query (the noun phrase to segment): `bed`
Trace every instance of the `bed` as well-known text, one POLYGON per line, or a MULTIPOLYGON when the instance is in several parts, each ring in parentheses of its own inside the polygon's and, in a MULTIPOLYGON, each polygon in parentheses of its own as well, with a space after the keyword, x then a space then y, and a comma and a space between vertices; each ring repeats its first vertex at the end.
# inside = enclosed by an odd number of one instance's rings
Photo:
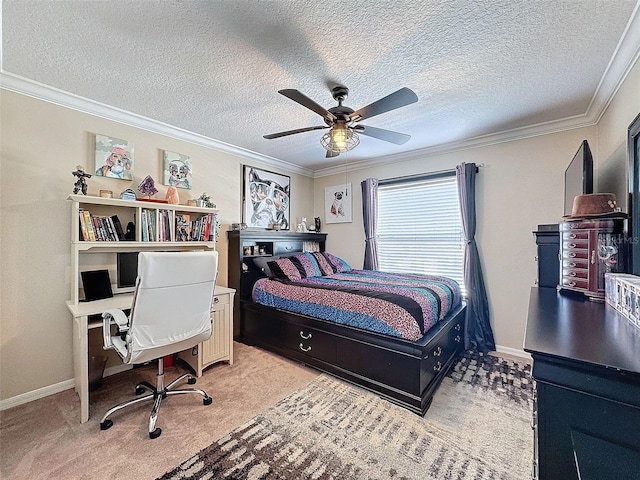
POLYGON ((247 289, 241 302, 241 341, 261 347, 361 386, 420 415, 425 415, 438 386, 462 350, 465 310, 458 285, 449 279, 424 275, 401 275, 353 269, 340 258, 325 252, 289 254, 283 257, 269 256, 255 259, 255 265, 262 273, 242 288, 247 289))

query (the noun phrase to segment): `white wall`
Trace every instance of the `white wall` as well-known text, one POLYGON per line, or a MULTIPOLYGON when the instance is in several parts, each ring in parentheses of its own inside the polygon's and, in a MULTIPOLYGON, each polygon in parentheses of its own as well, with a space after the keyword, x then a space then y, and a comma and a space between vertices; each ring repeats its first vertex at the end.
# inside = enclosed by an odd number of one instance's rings
POLYGON ((148 173, 156 180, 160 198, 164 198, 166 187, 161 186, 162 150, 171 150, 191 156, 194 169, 193 190, 179 189, 181 203, 206 191, 220 210, 221 231, 218 247, 221 256, 219 284, 227 285, 227 248, 226 231, 231 223, 241 221, 242 164, 246 163, 291 175, 292 192, 291 221, 312 211, 313 179, 244 160, 240 157, 149 132, 4 90, 0 96, 1 149, 0 190, 0 320, 0 401, 72 379, 72 320, 64 302, 69 299, 70 231, 70 203, 64 199, 72 192, 75 179, 71 173, 81 163, 91 172, 93 165, 93 135, 97 133, 130 141, 135 147, 135 180, 131 181, 92 177, 88 182, 90 195, 97 195, 100 189, 111 189, 116 196, 126 188, 134 188, 148 173))

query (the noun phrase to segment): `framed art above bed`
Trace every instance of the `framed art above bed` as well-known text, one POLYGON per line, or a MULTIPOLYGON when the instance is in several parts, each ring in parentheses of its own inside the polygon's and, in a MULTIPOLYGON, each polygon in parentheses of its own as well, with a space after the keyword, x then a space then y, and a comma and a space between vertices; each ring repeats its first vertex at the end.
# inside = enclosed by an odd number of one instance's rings
POLYGON ((277 228, 281 230, 290 230, 290 177, 254 167, 243 165, 243 222, 250 228, 277 228))

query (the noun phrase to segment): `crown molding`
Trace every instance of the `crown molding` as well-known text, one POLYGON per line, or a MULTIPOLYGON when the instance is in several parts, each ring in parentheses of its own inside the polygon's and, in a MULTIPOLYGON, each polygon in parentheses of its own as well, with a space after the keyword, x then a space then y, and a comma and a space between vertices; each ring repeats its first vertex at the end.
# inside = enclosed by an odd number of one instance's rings
MULTIPOLYGON (((424 159, 429 157, 498 144, 580 128, 594 125, 596 121, 585 114, 554 121, 546 122, 533 125, 475 137, 461 141, 456 141, 392 155, 353 162, 346 165, 349 171, 364 169, 379 165, 388 165, 408 161, 424 159)), ((344 174, 345 165, 341 165, 314 171, 314 178, 322 177, 337 174, 344 174)))
POLYGON ((68 108, 74 110, 162 135, 238 156, 247 161, 258 162, 304 176, 313 177, 313 170, 295 165, 288 162, 264 155, 192 132, 121 109, 98 102, 4 71, 0 71, 0 88, 68 108))

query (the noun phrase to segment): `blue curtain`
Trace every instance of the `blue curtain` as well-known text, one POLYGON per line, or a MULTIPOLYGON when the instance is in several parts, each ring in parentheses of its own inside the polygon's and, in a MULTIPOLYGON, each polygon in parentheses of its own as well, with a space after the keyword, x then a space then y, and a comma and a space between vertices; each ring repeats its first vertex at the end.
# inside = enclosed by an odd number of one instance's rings
POLYGON ((378 180, 373 178, 369 178, 361 182, 363 210, 363 220, 365 236, 365 252, 364 256, 363 269, 368 270, 378 270, 377 236, 376 238, 377 231, 378 191, 378 180))
POLYGON ((476 227, 475 183, 477 168, 476 163, 462 163, 456 167, 456 174, 464 233, 466 242, 464 256, 464 279, 467 291, 467 301, 466 322, 464 338, 464 345, 466 350, 474 350, 484 352, 495 350, 495 341, 490 322, 489 307, 480 259, 475 239, 476 227))

